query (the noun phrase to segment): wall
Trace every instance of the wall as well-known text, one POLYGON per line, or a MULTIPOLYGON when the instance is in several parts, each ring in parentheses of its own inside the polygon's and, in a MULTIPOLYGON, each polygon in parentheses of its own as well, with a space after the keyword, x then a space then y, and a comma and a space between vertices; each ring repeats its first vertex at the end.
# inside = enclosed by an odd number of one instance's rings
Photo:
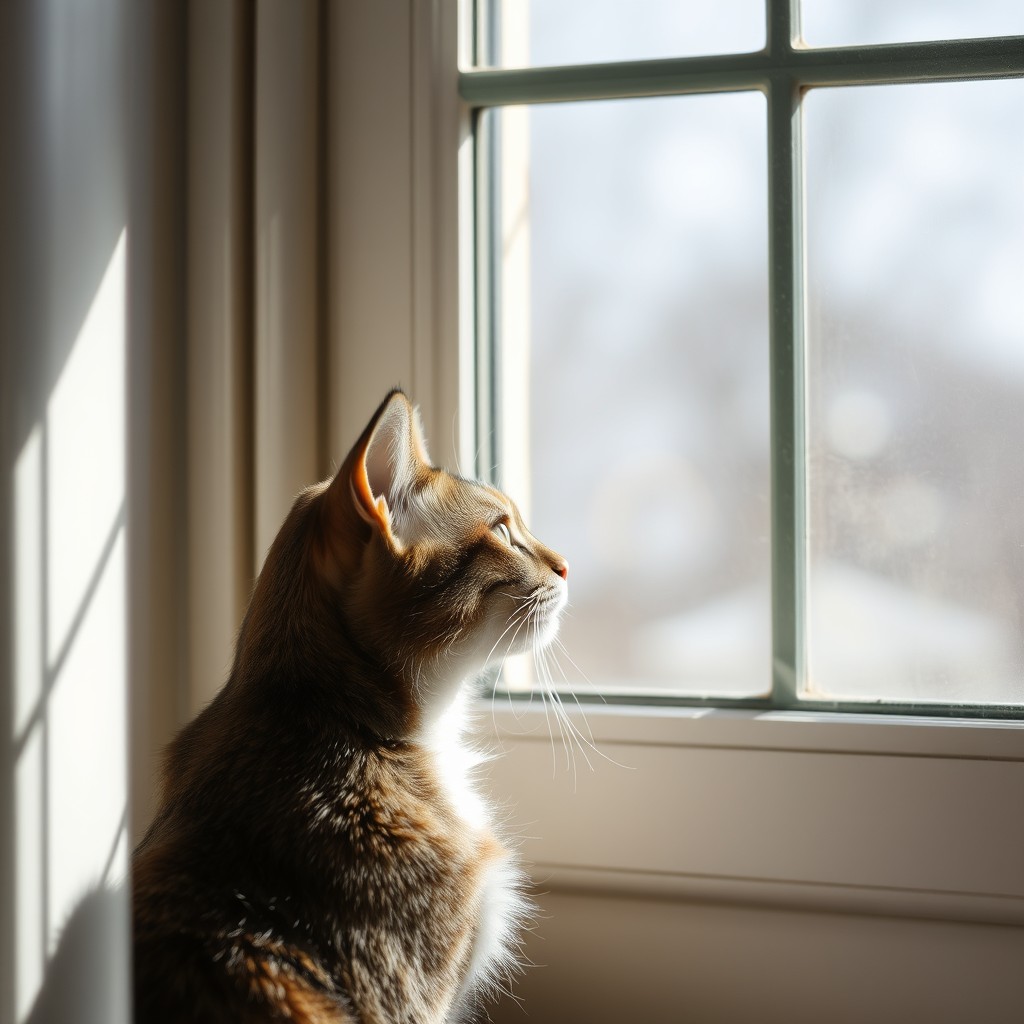
MULTIPOLYGON (((1020 1019, 1020 987, 1014 968, 1024 950, 1024 824, 1006 809, 1019 806, 1024 787, 1024 730, 1019 724, 843 715, 811 715, 589 705, 566 713, 584 741, 571 750, 535 699, 530 706, 498 700, 479 719, 480 740, 498 754, 487 766, 487 784, 511 838, 530 866, 541 909, 525 950, 535 964, 512 989, 534 1022, 583 1018, 595 1024, 624 1020, 716 1022, 908 1020, 998 1022, 1020 1019)), ((497 1021, 517 1020, 521 1010, 509 999, 494 1014, 497 1021)))
MULTIPOLYGON (((149 608, 139 586, 153 559, 129 557, 152 539, 150 508, 138 508, 139 481, 129 486, 129 464, 147 462, 154 437, 150 424, 153 372, 163 375, 157 405, 174 392, 173 375, 148 359, 154 319, 163 319, 173 287, 173 247, 164 244, 169 226, 148 214, 152 193, 175 172, 173 158, 154 165, 153 118, 167 112, 155 99, 150 53, 174 54, 174 33, 152 5, 119 0, 42 0, 0 6, 0 128, 4 137, 0 190, 0 769, 0 1021, 123 1021, 128 1019, 129 913, 124 881, 131 838, 128 743, 131 671, 145 663, 131 629, 149 608)), ((142 701, 139 721, 153 709, 142 701)))
POLYGON ((1024 929, 997 926, 798 912, 558 890, 541 897, 542 916, 525 949, 535 964, 512 988, 522 1005, 506 998, 491 1014, 494 1024, 553 1024, 566 1021, 713 1024, 899 1024, 906 1021, 927 1021, 931 1024, 1011 1024, 1021 1019, 1019 965, 1024 954, 1024 929))

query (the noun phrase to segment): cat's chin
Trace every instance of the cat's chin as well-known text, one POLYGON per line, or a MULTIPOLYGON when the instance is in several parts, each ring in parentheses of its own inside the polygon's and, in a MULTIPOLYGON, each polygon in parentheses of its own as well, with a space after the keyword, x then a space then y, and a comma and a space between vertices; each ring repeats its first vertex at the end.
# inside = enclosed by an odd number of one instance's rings
POLYGON ((531 648, 534 650, 542 650, 548 647, 554 640, 557 635, 559 624, 559 612, 557 611, 548 617, 547 621, 539 626, 531 648))
POLYGON ((555 585, 547 586, 536 602, 535 624, 532 639, 527 649, 537 650, 547 648, 554 640, 558 631, 561 615, 568 602, 567 586, 560 581, 555 585))
POLYGON ((564 588, 545 595, 537 601, 527 629, 517 630, 507 646, 500 644, 495 646, 487 661, 488 667, 501 662, 505 657, 540 651, 548 647, 554 640, 557 635, 561 613, 568 601, 564 588))

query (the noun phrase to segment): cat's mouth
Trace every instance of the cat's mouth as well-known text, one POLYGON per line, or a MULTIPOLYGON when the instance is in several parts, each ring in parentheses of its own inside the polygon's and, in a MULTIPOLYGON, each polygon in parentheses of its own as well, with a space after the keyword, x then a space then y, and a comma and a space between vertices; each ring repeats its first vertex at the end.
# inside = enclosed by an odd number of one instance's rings
POLYGON ((567 588, 563 586, 553 586, 544 583, 532 592, 529 599, 534 641, 545 647, 553 638, 557 630, 559 617, 567 601, 567 588))
POLYGON ((542 584, 531 593, 530 598, 539 609, 545 609, 556 606, 559 611, 567 601, 567 588, 564 583, 560 585, 542 584))

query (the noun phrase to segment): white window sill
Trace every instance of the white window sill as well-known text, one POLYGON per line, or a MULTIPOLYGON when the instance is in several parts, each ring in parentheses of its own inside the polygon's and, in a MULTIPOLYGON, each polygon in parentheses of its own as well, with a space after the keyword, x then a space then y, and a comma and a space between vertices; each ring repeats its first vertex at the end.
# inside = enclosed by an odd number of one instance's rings
MULTIPOLYGON (((730 710, 719 708, 585 704, 581 707, 570 699, 563 698, 566 709, 577 726, 600 743, 651 744, 684 747, 730 747, 746 749, 788 750, 1024 761, 1024 720, 992 720, 820 712, 730 710)), ((476 710, 485 731, 498 738, 536 739, 547 744, 549 720, 555 726, 552 712, 545 714, 539 695, 530 702, 518 698, 500 697, 480 701, 476 710)))
POLYGON ((587 706, 585 728, 578 708, 569 715, 605 757, 585 748, 592 768, 578 749, 573 760, 537 700, 532 707, 500 699, 479 704, 478 734, 501 753, 489 766, 489 786, 497 801, 508 808, 511 827, 525 835, 523 851, 539 887, 908 917, 1024 924, 1024 723, 853 715, 734 711, 715 709, 587 706))

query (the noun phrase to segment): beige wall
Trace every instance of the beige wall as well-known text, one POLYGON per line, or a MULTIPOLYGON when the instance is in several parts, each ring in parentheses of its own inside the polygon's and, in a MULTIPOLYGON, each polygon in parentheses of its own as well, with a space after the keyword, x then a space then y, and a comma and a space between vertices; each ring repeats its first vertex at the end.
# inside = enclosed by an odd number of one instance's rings
POLYGON ((122 0, 44 0, 0 6, 0 130, 3 140, 0 221, 0 619, 0 1021, 79 1019, 125 1020, 128 1014, 128 900, 122 884, 129 850, 128 726, 130 633, 128 625, 131 500, 127 472, 131 431, 127 387, 132 333, 153 293, 144 287, 128 300, 139 273, 148 274, 133 219, 134 170, 130 125, 150 87, 131 58, 149 8, 122 0))
POLYGON ((542 914, 526 949, 534 964, 512 988, 524 1007, 505 998, 491 1014, 495 1024, 561 1024, 565 1022, 671 1024, 898 1024, 921 1020, 933 1024, 1016 1024, 1021 1018, 1020 966, 1024 958, 1024 929, 997 926, 798 912, 553 891, 540 899, 542 914))
MULTIPOLYGON (((747 1022, 1000 1022, 1020 1019, 1018 968, 1024 948, 1024 835, 1019 815, 1009 814, 1024 790, 1020 727, 843 717, 821 718, 594 706, 569 712, 576 726, 596 747, 575 752, 575 768, 543 710, 497 702, 479 721, 480 742, 499 753, 487 766, 487 783, 513 841, 527 860, 541 909, 525 948, 535 964, 513 987, 532 1021, 747 1022)), ((520 1019, 522 1011, 508 999, 494 1016, 501 1023, 520 1019)))

